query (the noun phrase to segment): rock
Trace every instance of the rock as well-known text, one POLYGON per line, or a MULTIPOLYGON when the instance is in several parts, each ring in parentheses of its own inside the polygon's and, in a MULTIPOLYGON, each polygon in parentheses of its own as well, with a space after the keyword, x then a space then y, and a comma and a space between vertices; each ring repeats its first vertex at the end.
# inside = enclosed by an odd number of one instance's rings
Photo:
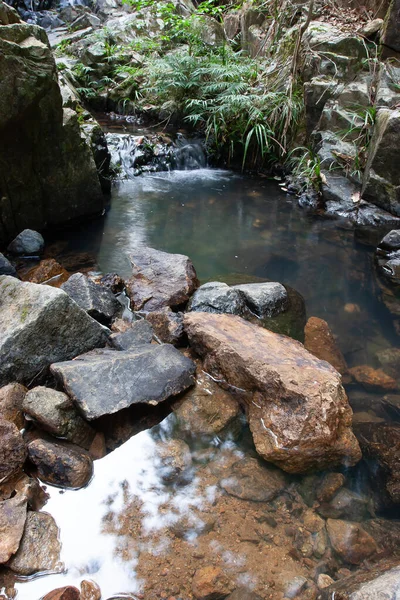
POLYGON ((330 541, 334 550, 342 559, 351 564, 357 565, 373 555, 377 553, 378 549, 375 541, 363 528, 359 523, 353 523, 348 521, 327 519, 327 529, 330 541))
POLYGON ((100 278, 100 284, 110 290, 113 294, 117 294, 122 292, 125 287, 125 283, 123 279, 117 274, 113 273, 109 273, 100 278))
POLYGON ((63 438, 88 450, 94 438, 95 432, 89 424, 78 414, 69 397, 64 393, 48 388, 42 386, 38 386, 30 390, 26 395, 23 402, 23 408, 26 413, 35 420, 36 423, 46 431, 57 437, 63 438))
POLYGON ((81 593, 79 599, 80 600, 101 600, 101 592, 100 588, 94 581, 88 580, 82 580, 80 585, 81 589, 81 593))
POLYGON ((173 405, 173 409, 179 423, 179 430, 183 433, 191 436, 204 435, 215 435, 220 433, 232 423, 237 418, 240 413, 240 409, 237 401, 227 392, 221 388, 208 376, 199 368, 196 378, 195 386, 186 392, 180 400, 173 405))
POLYGON ((376 356, 384 371, 386 373, 394 379, 400 379, 400 348, 388 348, 378 352, 376 356))
POLYGON ((38 438, 28 443, 28 454, 30 460, 37 468, 39 478, 44 482, 64 488, 75 489, 79 489, 85 486, 90 480, 93 474, 93 464, 90 456, 77 446, 70 444, 50 441, 38 438))
POLYGON ((257 594, 251 591, 246 588, 242 587, 238 588, 231 594, 227 597, 227 600, 262 600, 260 596, 257 594))
POLYGON ((178 308, 186 303, 199 284, 193 264, 187 256, 176 254, 171 254, 147 247, 138 247, 130 256, 133 269, 133 277, 127 281, 127 292, 133 303, 135 310, 153 311, 168 306, 172 308, 178 308))
POLYGON ((183 313, 179 312, 175 313, 168 308, 161 309, 163 310, 151 312, 146 315, 146 319, 150 322, 156 335, 162 342, 180 346, 185 340, 185 334, 183 324, 183 313))
POLYGON ((149 403, 154 405, 190 387, 194 382, 195 364, 172 346, 166 344, 160 345, 146 344, 127 351, 100 350, 77 357, 74 361, 52 364, 51 371, 62 383, 67 392, 88 420, 94 419, 106 414, 112 414, 135 403, 149 403))
POLYGON ((16 426, 12 423, 3 419, 0 419, 0 438, 1 442, 0 447, 0 482, 4 481, 10 477, 16 472, 22 468, 26 458, 26 448, 22 436, 16 426))
POLYGON ((385 250, 394 251, 400 249, 400 229, 395 229, 397 230, 392 230, 387 234, 383 237, 379 244, 379 247, 385 250))
POLYGON ((400 395, 387 395, 382 398, 381 403, 384 409, 391 419, 395 421, 400 421, 400 395))
POLYGON ((70 276, 68 272, 58 263, 53 259, 47 259, 40 261, 39 265, 30 270, 23 279, 37 284, 44 283, 50 283, 58 286, 65 282, 70 276))
POLYGON ((78 354, 105 344, 107 337, 104 329, 73 302, 66 293, 56 288, 19 281, 12 277, 0 276, 0 352, 2 359, 0 366, 0 386, 13 381, 29 381, 39 373, 43 371, 53 362, 72 358, 78 354))
POLYGON ((275 316, 288 308, 288 297, 287 292, 282 284, 275 282, 268 282, 264 283, 260 283, 236 285, 232 287, 239 292, 239 296, 242 296, 248 308, 259 317, 263 318, 275 316))
POLYGON ((355 380, 359 383, 368 391, 373 391, 382 392, 396 390, 398 386, 397 382, 391 377, 385 373, 382 369, 374 369, 367 365, 361 365, 350 369, 349 372, 355 380))
POLYGON ((91 149, 81 131, 77 113, 70 109, 63 109, 61 94, 57 80, 56 67, 45 31, 38 26, 24 23, 16 23, 11 26, 2 26, 0 30, 0 54, 2 58, 0 69, 0 161, 2 165, 0 176, 0 191, 2 219, 0 226, 0 243, 6 243, 25 228, 40 230, 46 226, 57 225, 86 216, 101 214, 104 207, 104 200, 91 149))
POLYGON ((1 253, 0 254, 0 275, 7 275, 15 277, 18 277, 17 273, 14 267, 6 257, 1 253))
POLYGON ((334 581, 329 575, 320 573, 318 576, 317 581, 317 585, 320 590, 323 589, 327 588, 329 586, 334 583, 334 581))
POLYGON ((284 598, 296 598, 305 588, 307 584, 307 579, 301 576, 297 576, 290 580, 286 585, 284 592, 284 598))
POLYGON ((392 0, 390 3, 388 12, 385 19, 381 36, 381 42, 384 46, 388 47, 391 51, 400 52, 400 43, 398 34, 400 26, 400 4, 399 0, 392 0))
POLYGON ((362 27, 359 31, 360 34, 367 38, 370 38, 375 36, 381 29, 383 25, 383 19, 377 18, 370 21, 369 21, 364 25, 362 27))
POLYGON ((76 31, 80 29, 84 29, 88 27, 97 28, 101 26, 101 20, 96 16, 90 13, 84 13, 71 23, 70 28, 71 31, 76 31))
POLYGON ((344 484, 345 482, 345 476, 341 473, 329 473, 324 476, 317 489, 317 499, 321 502, 329 502, 344 484))
POLYGON ((327 503, 322 503, 317 512, 327 518, 337 519, 344 518, 353 521, 362 521, 371 516, 370 504, 368 499, 348 489, 343 488, 327 503))
POLYGON ((24 531, 18 551, 10 560, 7 565, 10 569, 19 575, 26 576, 45 571, 62 572, 62 564, 60 564, 60 553, 61 545, 58 538, 58 528, 53 518, 50 514, 43 512, 28 512, 24 531))
POLYGON ((167 483, 174 481, 184 481, 188 470, 192 464, 192 459, 189 447, 184 441, 175 439, 170 440, 157 444, 156 453, 160 461, 160 465, 159 469, 162 480, 167 483))
POLYGON ((375 104, 380 107, 395 108, 398 106, 400 99, 400 92, 398 85, 400 71, 399 67, 396 67, 396 63, 390 63, 388 62, 384 63, 380 62, 379 75, 376 92, 375 104))
MULTIPOLYGON (((355 427, 355 433, 359 441, 364 456, 367 460, 367 465, 370 471, 371 479, 371 484, 380 492, 381 496, 386 491, 390 501, 395 504, 400 503, 400 464, 398 458, 400 450, 400 425, 397 423, 358 423, 355 427)), ((382 497, 380 502, 385 503, 385 498, 382 497)))
POLYGON ((110 340, 113 346, 118 350, 130 350, 141 344, 150 344, 153 338, 153 330, 151 324, 144 319, 132 323, 131 327, 122 333, 111 333, 110 340))
POLYGON ((44 249, 44 240, 41 234, 30 229, 25 229, 10 243, 7 249, 11 254, 22 256, 34 256, 42 254, 44 249))
POLYGON ((196 600, 215 600, 224 598, 229 595, 233 587, 230 581, 220 567, 208 565, 197 570, 194 575, 192 582, 192 591, 196 600))
POLYGON ((334 597, 346 600, 394 600, 398 594, 398 589, 400 574, 400 567, 393 565, 394 560, 390 561, 386 558, 377 565, 371 566, 366 570, 357 571, 346 577, 334 583, 330 586, 322 591, 321 600, 330 600, 334 597))
POLYGON ((0 388, 0 419, 4 419, 15 424, 20 431, 24 426, 25 422, 22 409, 23 400, 27 391, 27 388, 20 384, 16 383, 12 383, 8 385, 0 388))
POLYGON ((20 23, 21 21, 18 14, 16 10, 7 4, 0 1, 0 25, 9 25, 15 23, 20 23))
POLYGON ((315 317, 310 317, 307 322, 305 329, 305 340, 304 345, 307 350, 316 357, 329 363, 345 378, 343 379, 349 381, 348 372, 348 368, 346 362, 326 321, 315 317))
POLYGON ((188 311, 218 313, 225 313, 241 315, 245 312, 245 308, 244 295, 239 293, 236 289, 230 287, 226 284, 221 282, 209 282, 199 287, 192 297, 188 307, 188 311))
POLYGON ((392 110, 384 108, 378 111, 374 128, 374 132, 369 147, 367 163, 364 174, 362 196, 393 215, 400 216, 400 176, 395 157, 396 150, 400 136, 400 109, 392 110))
POLYGON ((239 461, 234 464, 227 478, 223 478, 220 482, 220 486, 229 494, 238 498, 245 500, 250 500, 256 502, 267 502, 275 498, 286 486, 286 481, 282 472, 267 465, 261 465, 257 459, 251 458, 247 458, 239 461))
POLYGON ((80 600, 81 596, 79 591, 76 587, 70 586, 65 586, 67 587, 58 588, 50 592, 43 597, 42 600, 80 600))
POLYGON ((251 324, 234 315, 217 315, 193 312, 185 316, 185 327, 190 344, 199 355, 205 358, 204 365, 206 371, 219 380, 226 381, 243 394, 243 400, 246 404, 249 424, 257 451, 266 460, 293 474, 340 464, 355 464, 361 456, 358 444, 351 430, 351 411, 337 371, 325 362, 308 353, 300 343, 251 324))
POLYGON ((117 313, 121 310, 121 306, 110 290, 100 285, 97 285, 81 273, 76 273, 70 277, 61 287, 77 304, 93 318, 107 325, 117 313))
POLYGON ((27 502, 25 497, 18 495, 7 500, 0 502, 0 564, 7 562, 13 554, 17 552, 23 533, 26 519, 27 507, 27 502))

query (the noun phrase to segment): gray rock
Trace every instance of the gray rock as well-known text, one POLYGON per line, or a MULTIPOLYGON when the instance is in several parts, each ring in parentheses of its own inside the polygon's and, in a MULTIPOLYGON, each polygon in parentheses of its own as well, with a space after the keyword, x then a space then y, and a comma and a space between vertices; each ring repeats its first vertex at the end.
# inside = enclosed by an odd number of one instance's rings
POLYGON ((400 395, 387 395, 382 398, 381 402, 383 407, 388 415, 395 421, 400 421, 400 395))
POLYGON ((230 287, 226 284, 221 282, 209 282, 199 287, 193 296, 189 304, 188 310, 196 312, 226 313, 231 314, 242 315, 245 311, 245 303, 242 295, 237 290, 230 287))
POLYGON ((284 311, 288 308, 288 297, 287 292, 282 284, 275 282, 267 282, 265 283, 260 283, 236 285, 232 287, 239 292, 239 295, 243 297, 246 304, 251 311, 261 318, 272 317, 284 311))
POLYGON ((19 575, 26 576, 45 571, 62 572, 63 566, 60 562, 60 555, 61 545, 58 537, 58 528, 53 518, 50 514, 43 512, 28 512, 25 527, 20 546, 17 552, 10 560, 7 565, 10 569, 19 575))
POLYGON ((0 565, 9 560, 10 557, 17 552, 23 533, 26 519, 27 507, 27 499, 22 495, 17 495, 0 503, 0 565))
POLYGON ((7 275, 15 277, 18 277, 16 270, 14 267, 6 257, 1 253, 0 254, 0 275, 7 275))
POLYGON ((315 77, 311 81, 304 83, 304 94, 306 113, 306 124, 308 136, 310 135, 317 125, 321 116, 322 112, 327 101, 334 97, 336 93, 338 85, 338 81, 331 79, 327 79, 319 77, 315 77))
MULTIPOLYGON (((394 378, 400 380, 400 348, 391 347, 384 350, 377 352, 376 356, 385 373, 394 378)), ((400 271, 399 274, 400 277, 400 271)))
POLYGON ((39 438, 32 441, 28 444, 28 453, 30 461, 37 467, 37 472, 40 479, 46 483, 64 488, 75 489, 79 489, 88 484, 93 474, 93 463, 91 457, 79 447, 71 444, 51 442, 46 439, 39 438))
POLYGON ((172 254, 160 251, 147 247, 139 247, 130 255, 133 271, 133 277, 127 281, 127 292, 133 303, 135 310, 153 311, 168 306, 172 308, 177 308, 187 303, 190 297, 199 284, 194 266, 188 257, 180 254, 172 254))
POLYGON ((321 600, 331 600, 335 597, 345 600, 397 600, 399 591, 400 571, 400 566, 393 566, 394 560, 390 561, 386 558, 383 562, 366 570, 356 572, 347 577, 336 582, 322 590, 321 600))
POLYGON ((0 481, 4 481, 10 477, 15 473, 22 468, 26 458, 26 450, 23 438, 16 426, 12 423, 3 419, 0 419, 0 437, 1 441, 0 448, 0 481))
POLYGON ((121 306, 110 290, 105 287, 96 284, 81 273, 75 273, 66 282, 62 284, 61 289, 67 293, 76 303, 92 317, 100 322, 107 324, 121 311, 121 306))
POLYGON ((95 29, 101 26, 101 19, 95 15, 89 13, 85 13, 80 16, 71 23, 70 28, 71 31, 75 31, 86 28, 91 27, 95 29))
POLYGON ((390 110, 385 108, 378 111, 372 139, 369 148, 367 164, 365 169, 362 194, 364 198, 396 216, 400 216, 400 172, 398 168, 397 153, 400 137, 400 109, 390 110))
POLYGON ((388 234, 386 234, 379 244, 379 247, 387 250, 394 251, 400 249, 400 229, 390 231, 388 234))
MULTIPOLYGON (((354 143, 342 140, 340 136, 328 131, 318 131, 315 138, 318 140, 317 153, 320 162, 321 168, 327 171, 330 176, 333 169, 337 175, 344 175, 344 165, 348 162, 354 160, 356 156, 357 149, 354 143)), ((324 170, 324 175, 327 175, 324 170)))
POLYGON ((15 255, 22 255, 26 256, 39 255, 43 253, 44 247, 44 240, 41 234, 36 231, 30 229, 26 229, 19 233, 16 237, 9 245, 7 249, 9 252, 15 255))
POLYGON ((371 516, 370 508, 368 499, 348 489, 342 488, 329 503, 322 503, 317 512, 327 518, 337 519, 342 518, 354 521, 362 521, 371 516))
POLYGON ((52 373, 62 382, 67 392, 77 405, 87 419, 91 420, 106 414, 112 414, 135 403, 145 403, 156 404, 187 389, 194 383, 195 364, 172 346, 167 344, 159 345, 146 344, 128 351, 100 350, 85 354, 72 361, 53 364, 51 368, 52 373))
POLYGON ((0 354, 2 358, 0 366, 0 385, 4 385, 12 381, 29 381, 53 362, 70 359, 79 354, 106 343, 107 339, 106 330, 77 306, 66 293, 61 290, 48 286, 22 282, 12 277, 0 276, 0 354))
POLYGON ((95 431, 92 428, 77 412, 70 398, 65 393, 41 386, 39 386, 30 390, 26 395, 23 401, 23 410, 38 423, 44 430, 57 437, 63 438, 88 450, 95 435, 95 431))
MULTIPOLYGON (((399 38, 400 20, 400 0, 392 0, 390 3, 389 9, 385 19, 381 36, 381 43, 389 48, 391 51, 400 52, 400 42, 399 38)), ((392 55, 389 51, 386 55, 392 55)))
POLYGON ((395 108, 400 102, 400 90, 399 86, 400 80, 400 68, 388 62, 386 63, 380 63, 379 76, 376 93, 376 106, 381 107, 395 108))
POLYGON ((268 502, 277 496, 285 487, 286 481, 282 471, 268 465, 261 465, 257 459, 251 458, 246 458, 235 463, 232 468, 228 477, 224 478, 220 481, 220 485, 228 494, 244 500, 249 500, 257 502, 268 502))
POLYGON ((140 320, 132 323, 131 327, 124 332, 111 334, 110 339, 113 346, 118 350, 129 350, 134 348, 139 345, 151 343, 153 336, 153 329, 150 323, 146 320, 140 320))

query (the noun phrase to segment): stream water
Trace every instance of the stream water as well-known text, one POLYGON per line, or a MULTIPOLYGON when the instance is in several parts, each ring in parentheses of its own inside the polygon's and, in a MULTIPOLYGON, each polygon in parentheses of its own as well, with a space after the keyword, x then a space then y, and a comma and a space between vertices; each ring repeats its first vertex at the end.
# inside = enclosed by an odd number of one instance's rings
MULTIPOLYGON (((237 427, 222 436, 188 436, 181 432, 173 412, 153 428, 139 432, 95 464, 94 478, 87 488, 79 491, 63 491, 47 486, 50 498, 43 509, 53 515, 59 525, 65 572, 18 583, 18 600, 36 600, 55 587, 92 579, 101 586, 103 600, 124 593, 131 597, 152 600, 158 598, 191 598, 191 580, 197 568, 211 564, 221 566, 235 584, 254 589, 264 598, 281 598, 294 581, 312 578, 310 565, 304 563, 304 556, 309 556, 314 570, 324 557, 324 549, 308 554, 301 549, 299 557, 292 550, 300 545, 292 530, 300 525, 294 509, 301 503, 296 492, 271 502, 256 502, 224 493, 219 484, 221 473, 227 477, 235 460, 256 456, 245 425, 238 433, 237 427), (156 445, 172 439, 185 439, 190 450, 185 480, 166 480, 163 476, 156 445)), ((350 366, 362 364, 377 366, 376 352, 396 344, 390 315, 379 299, 374 274, 372 247, 358 242, 348 224, 309 215, 297 206, 296 200, 281 192, 276 182, 263 178, 248 178, 228 171, 201 169, 154 173, 118 182, 114 188, 111 208, 104 219, 65 233, 57 243, 62 253, 86 252, 93 255, 101 272, 116 272, 125 278, 130 276, 129 251, 139 243, 170 252, 187 254, 193 261, 201 281, 218 280, 235 283, 265 278, 291 285, 305 297, 308 316, 319 316, 329 323, 350 366)))

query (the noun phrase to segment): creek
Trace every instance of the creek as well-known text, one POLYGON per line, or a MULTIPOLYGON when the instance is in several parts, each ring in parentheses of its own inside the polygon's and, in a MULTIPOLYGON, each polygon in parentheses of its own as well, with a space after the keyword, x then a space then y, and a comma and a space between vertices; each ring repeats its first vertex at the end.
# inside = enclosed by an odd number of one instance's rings
MULTIPOLYGON (((266 503, 225 494, 218 484, 221 473, 229 479, 234 458, 254 458, 255 451, 246 425, 232 427, 222 436, 191 436, 180 431, 175 413, 154 418, 152 428, 140 431, 95 464, 94 478, 84 490, 66 491, 46 486, 51 497, 43 509, 53 515, 59 527, 65 573, 38 577, 17 584, 18 600, 36 600, 52 589, 65 585, 78 585, 82 579, 93 579, 100 585, 104 599, 121 594, 120 598, 190 598, 190 580, 197 567, 211 564, 222 565, 238 585, 254 588, 267 599, 273 588, 284 590, 296 580, 310 576, 301 558, 287 555, 294 543, 291 528, 299 526, 294 489, 301 477, 289 477, 292 495, 266 503), (165 478, 156 445, 183 438, 188 444, 190 453, 184 479, 165 478), (259 540, 253 539, 249 519, 254 527, 259 540), (258 533, 261 526, 270 530, 258 533)), ((393 328, 389 313, 379 299, 374 271, 372 246, 361 242, 347 223, 311 215, 297 206, 297 201, 280 190, 276 181, 258 177, 247 177, 225 170, 202 168, 150 173, 118 181, 114 187, 111 207, 104 219, 63 233, 56 240, 64 253, 88 253, 93 255, 100 272, 118 272, 123 278, 130 275, 129 252, 138 243, 169 252, 186 254, 192 259, 201 282, 213 280, 239 283, 268 279, 290 285, 304 295, 308 316, 321 317, 329 323, 350 366, 362 364, 377 366, 376 352, 395 345, 393 328)), ((370 489, 356 469, 349 473, 348 486, 368 497, 370 489)), ((375 232, 373 239, 383 237, 375 232)))

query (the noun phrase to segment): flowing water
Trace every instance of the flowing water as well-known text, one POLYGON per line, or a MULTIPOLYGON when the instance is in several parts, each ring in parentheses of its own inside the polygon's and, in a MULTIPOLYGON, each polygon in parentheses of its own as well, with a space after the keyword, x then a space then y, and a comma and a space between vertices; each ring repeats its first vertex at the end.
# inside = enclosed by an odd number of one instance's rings
MULTIPOLYGON (((222 436, 191 436, 181 432, 174 413, 154 419, 161 422, 130 437, 104 458, 95 462, 94 478, 85 490, 67 492, 47 486, 51 497, 43 509, 54 516, 60 529, 65 573, 50 575, 17 584, 19 600, 36 600, 53 588, 78 582, 85 578, 95 580, 101 587, 104 599, 123 593, 148 600, 160 598, 191 598, 191 580, 197 568, 212 564, 222 567, 234 584, 256 590, 264 598, 281 598, 285 590, 304 578, 312 578, 304 557, 316 566, 324 555, 324 548, 307 554, 297 536, 301 501, 296 491, 270 502, 255 502, 222 492, 221 477, 231 477, 231 465, 240 458, 256 456, 246 426, 231 429, 222 436), (190 453, 185 459, 185 478, 165 478, 157 447, 171 440, 186 440, 190 453)), ((270 179, 245 177, 228 171, 203 168, 152 173, 117 182, 114 188, 111 208, 104 219, 64 234, 58 244, 61 253, 86 252, 94 256, 101 273, 116 272, 125 278, 130 276, 129 250, 141 243, 164 251, 187 254, 192 259, 201 281, 220 280, 234 283, 265 278, 291 285, 304 296, 308 315, 321 317, 329 323, 350 366, 360 364, 377 365, 376 352, 396 344, 390 316, 379 298, 373 267, 373 249, 359 242, 346 223, 308 215, 270 179)), ((350 476, 348 485, 359 488, 361 484, 350 476)), ((301 478, 292 478, 291 486, 301 485, 301 478)))

